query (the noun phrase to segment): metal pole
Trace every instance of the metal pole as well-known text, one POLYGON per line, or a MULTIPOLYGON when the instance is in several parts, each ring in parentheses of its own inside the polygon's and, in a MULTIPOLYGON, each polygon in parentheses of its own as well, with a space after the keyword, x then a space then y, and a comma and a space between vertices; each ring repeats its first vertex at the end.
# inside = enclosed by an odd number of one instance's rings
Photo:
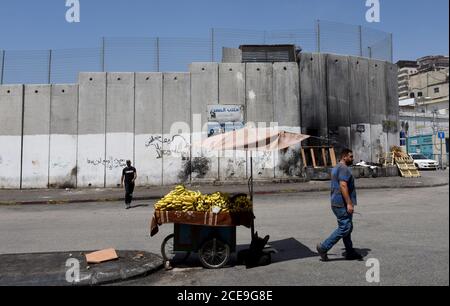
POLYGON ((0 84, 3 84, 4 73, 5 57, 6 52, 7 51, 3 50, 2 55, 2 67, 0 75, 0 84))
POLYGON ((390 36, 390 55, 391 63, 395 62, 394 61, 394 57, 393 52, 394 54, 393 41, 393 33, 391 33, 390 36))
POLYGON ((444 169, 443 164, 443 140, 440 136, 440 167, 442 171, 444 169))
POLYGON ((321 51, 320 36, 321 36, 320 29, 321 31, 320 26, 320 20, 317 20, 317 52, 320 53, 321 51))
POLYGON ((48 84, 51 84, 51 76, 52 68, 51 70, 52 60, 52 51, 50 48, 49 52, 49 56, 48 69, 48 84))
POLYGON ((360 24, 358 28, 359 32, 359 50, 360 48, 359 52, 361 57, 363 56, 363 49, 362 34, 362 27, 360 24))
POLYGON ((372 56, 372 47, 368 47, 369 51, 369 57, 371 60, 372 56))
POLYGON ((214 55, 215 49, 214 51, 215 47, 215 33, 214 28, 211 28, 211 61, 214 62, 215 60, 215 53, 214 55))
MULTIPOLYGON (((251 172, 250 183, 251 186, 250 191, 250 198, 252 205, 252 206, 254 210, 253 198, 254 200, 253 181, 253 162, 252 151, 250 151, 250 174, 251 172)), ((254 216, 252 216, 251 227, 252 242, 255 234, 254 216)), ((253 215, 253 212, 252 213, 253 215)))
POLYGON ((102 67, 102 72, 105 72, 105 37, 102 37, 102 65, 101 63, 102 67))
POLYGON ((157 72, 160 72, 160 41, 158 36, 156 39, 156 64, 157 72))

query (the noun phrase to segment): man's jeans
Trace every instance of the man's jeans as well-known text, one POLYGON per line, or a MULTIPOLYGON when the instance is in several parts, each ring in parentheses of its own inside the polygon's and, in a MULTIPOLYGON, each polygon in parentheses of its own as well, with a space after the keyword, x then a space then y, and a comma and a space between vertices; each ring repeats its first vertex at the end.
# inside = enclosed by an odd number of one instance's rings
POLYGON ((126 183, 125 186, 126 193, 125 198, 125 203, 128 205, 130 205, 132 201, 132 197, 134 192, 135 184, 133 183, 126 183))
POLYGON ((351 234, 353 230, 353 216, 348 213, 346 207, 340 208, 336 207, 332 207, 333 213, 336 215, 338 223, 338 227, 332 234, 329 238, 322 243, 322 249, 327 252, 342 238, 347 252, 353 251, 353 244, 351 238, 351 234))

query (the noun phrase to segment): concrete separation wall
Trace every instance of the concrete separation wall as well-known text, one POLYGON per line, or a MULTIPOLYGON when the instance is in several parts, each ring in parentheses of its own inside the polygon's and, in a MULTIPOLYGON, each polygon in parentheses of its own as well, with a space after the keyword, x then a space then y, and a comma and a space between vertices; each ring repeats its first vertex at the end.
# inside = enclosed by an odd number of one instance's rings
POLYGON ((78 117, 78 85, 52 85, 51 102, 50 127, 50 150, 49 173, 49 184, 51 188, 57 187, 68 188, 73 188, 77 186, 76 177, 77 179, 77 139, 78 117))
POLYGON ((370 103, 369 107, 371 128, 371 140, 372 156, 371 160, 375 162, 378 161, 379 157, 387 151, 387 134, 383 132, 383 123, 387 120, 386 111, 386 90, 385 67, 385 63, 380 61, 371 60, 369 64, 369 99, 370 103))
MULTIPOLYGON (((300 57, 300 66, 299 70, 300 74, 300 91, 302 132, 312 136, 328 138, 328 121, 327 100, 326 91, 327 93, 326 78, 326 54, 302 53, 300 57)), ((312 145, 324 144, 320 140, 319 142, 316 138, 312 138, 305 143, 312 145)))
POLYGON ((49 183, 49 163, 50 119, 51 85, 25 85, 24 107, 23 138, 22 176, 22 188, 26 189, 33 188, 47 188, 49 183))
POLYGON ((371 149, 371 132, 370 119, 369 84, 368 80, 369 66, 369 62, 366 58, 349 57, 349 78, 350 86, 349 90, 350 102, 350 113, 351 135, 351 145, 354 155, 355 161, 370 161, 372 156, 371 149))
POLYGON ((163 146, 164 153, 163 160, 163 184, 166 185, 189 181, 191 177, 192 168, 190 162, 190 145, 191 103, 190 99, 191 91, 191 81, 189 73, 164 73, 163 78, 163 146))
POLYGON ((328 106, 328 120, 329 138, 332 146, 334 146, 337 153, 339 153, 342 149, 350 147, 350 114, 349 91, 349 70, 348 57, 344 56, 332 55, 331 54, 327 56, 327 90, 328 96, 327 100, 328 106))
POLYGON ((134 73, 107 73, 107 92, 106 115, 106 159, 105 164, 106 176, 105 187, 114 187, 119 186, 123 168, 126 166, 127 159, 133 161, 134 157, 134 73))
POLYGON ((222 49, 222 63, 241 63, 242 61, 242 52, 240 49, 236 48, 229 48, 225 47, 223 48, 222 49))
POLYGON ((23 103, 23 85, 4 85, 0 87, 0 172, 0 189, 13 188, 20 188, 21 180, 21 165, 22 143, 22 125, 23 103))
POLYGON ((162 73, 136 73, 135 81, 135 166, 138 171, 137 186, 162 185, 163 159, 164 152, 163 149, 162 126, 162 113, 163 77, 162 73))
POLYGON ((79 105, 78 144, 77 159, 78 163, 77 182, 78 187, 105 187, 105 151, 106 141, 105 137, 106 119, 106 73, 80 73, 79 80, 79 105))
MULTIPOLYGON (((254 123, 258 127, 270 127, 274 120, 273 82, 273 65, 268 63, 246 63, 246 97, 247 119, 247 123, 254 123)), ((273 152, 253 152, 253 175, 254 179, 269 179, 275 177, 275 158, 273 152)), ((250 173, 250 165, 248 165, 247 173, 250 173)))
MULTIPOLYGON (((273 125, 295 132, 301 132, 314 136, 302 145, 334 145, 338 151, 345 146, 353 148, 356 162, 362 160, 375 162, 391 145, 398 144, 398 107, 396 66, 388 63, 364 58, 329 54, 304 53, 299 56, 300 63, 192 63, 189 73, 80 73, 78 84, 0 86, 0 188, 17 188, 116 187, 120 182, 121 172, 127 159, 132 160, 138 171, 138 186, 144 186, 223 181, 242 182, 248 178, 250 171, 249 154, 245 152, 226 152, 218 157, 191 144, 207 134, 208 105, 236 105, 244 107, 244 123, 265 127, 273 125)), ((299 178, 305 175, 299 146, 281 152, 271 153, 259 152, 253 153, 253 178, 263 180, 299 178)), ((318 158, 319 166, 323 159, 318 158)))
POLYGON ((400 141, 399 111, 398 94, 398 69, 396 65, 389 63, 385 63, 386 67, 385 69, 386 73, 386 77, 385 77, 387 86, 386 91, 387 96, 386 101, 387 105, 386 106, 387 122, 384 126, 383 132, 387 133, 387 138, 388 148, 394 145, 398 145, 400 141))
MULTIPOLYGON (((273 68, 273 90, 274 112, 274 121, 282 128, 289 131, 301 133, 301 119, 299 89, 299 80, 298 65, 295 63, 274 63, 273 68)), ((275 178, 282 178, 293 177, 301 175, 300 171, 301 167, 300 148, 300 144, 283 152, 279 152, 276 159, 275 178)))
MULTIPOLYGON (((214 105, 218 104, 219 84, 219 77, 218 73, 219 67, 217 63, 192 63, 189 68, 191 77, 191 111, 192 117, 190 126, 192 133, 191 143, 202 140, 202 136, 206 137, 207 129, 203 129, 207 123, 208 115, 207 113, 208 105, 214 105)), ((210 182, 218 180, 219 176, 218 172, 219 170, 218 157, 208 157, 208 152, 204 149, 192 146, 191 151, 192 156, 191 165, 191 176, 193 182, 210 182)))
MULTIPOLYGON (((246 84, 245 80, 246 76, 245 64, 238 63, 226 64, 219 64, 219 104, 226 105, 243 105, 245 110, 246 100, 245 98, 246 94, 245 90, 246 84)), ((247 178, 247 153, 242 151, 237 151, 233 152, 226 152, 224 157, 219 157, 219 177, 220 181, 241 181, 247 178)))

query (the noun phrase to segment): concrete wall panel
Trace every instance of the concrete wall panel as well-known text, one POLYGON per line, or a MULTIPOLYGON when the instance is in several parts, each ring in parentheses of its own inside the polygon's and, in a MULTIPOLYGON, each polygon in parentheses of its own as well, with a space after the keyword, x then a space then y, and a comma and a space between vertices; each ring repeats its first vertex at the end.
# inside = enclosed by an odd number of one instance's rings
POLYGON ((0 188, 3 189, 10 188, 15 189, 20 188, 22 140, 22 123, 23 101, 23 85, 4 85, 0 87, 0 188))
POLYGON ((369 60, 369 94, 370 108, 369 106, 371 129, 371 134, 372 162, 377 162, 379 157, 387 151, 387 134, 383 132, 383 123, 387 120, 386 111, 386 101, 387 93, 386 95, 385 63, 377 60, 369 60))
POLYGON ((236 48, 231 48, 223 47, 222 50, 222 63, 242 63, 242 52, 240 49, 236 48))
POLYGON ((190 161, 190 116, 191 112, 190 99, 190 73, 164 73, 163 78, 163 148, 164 152, 163 161, 163 184, 167 185, 190 181, 191 166, 190 161))
MULTIPOLYGON (((189 68, 191 75, 191 113, 193 117, 191 119, 192 143, 207 138, 207 130, 206 125, 208 121, 208 105, 213 105, 218 104, 219 98, 219 65, 216 63, 192 63, 189 68)), ((219 179, 219 161, 217 156, 209 156, 207 150, 196 147, 191 147, 192 164, 202 166, 197 168, 194 167, 191 176, 192 182, 203 182, 207 181, 211 182, 219 179)))
POLYGON ((370 115, 369 110, 370 106, 369 99, 369 83, 368 79, 369 67, 369 63, 367 59, 355 57, 349 57, 350 105, 351 140, 351 144, 355 159, 358 162, 362 160, 367 161, 371 161, 372 157, 371 148, 370 125, 370 115))
POLYGON ((77 149, 78 97, 78 85, 52 85, 50 125, 50 152, 49 175, 49 183, 50 187, 57 187, 72 188, 76 187, 77 167, 77 149))
POLYGON ((22 172, 22 188, 26 189, 35 188, 47 188, 49 181, 49 150, 50 118, 51 85, 25 85, 25 91, 24 102, 23 149, 22 172))
MULTIPOLYGON (((326 92, 326 54, 308 53, 302 53, 300 57, 300 88, 301 114, 302 132, 311 136, 324 137, 328 137, 327 101, 326 92)), ((314 138, 310 138, 306 143, 310 145, 314 145, 327 144, 314 138)))
POLYGON ((133 161, 134 157, 134 73, 108 73, 107 76, 106 131, 106 187, 114 187, 119 186, 123 168, 126 166, 126 160, 133 161))
MULTIPOLYGON (((273 63, 273 90, 274 112, 274 120, 281 129, 299 133, 301 132, 301 119, 300 104, 299 81, 299 68, 297 63, 273 63)), ((299 176, 301 173, 301 164, 300 151, 301 143, 297 146, 290 148, 285 152, 278 152, 278 158, 276 159, 275 178, 286 178, 290 176, 299 176)))
MULTIPOLYGON (((246 63, 246 101, 247 123, 253 123, 258 127, 270 127, 274 120, 273 82, 273 65, 268 63, 246 63)), ((255 180, 260 179, 275 178, 275 158, 273 152, 253 152, 253 176, 255 180)), ((250 165, 248 164, 247 174, 248 172, 250 175, 250 165)))
MULTIPOLYGON (((245 64, 241 63, 228 63, 224 64, 219 64, 219 104, 227 105, 243 105, 245 110, 245 64)), ((219 173, 220 181, 235 181, 247 179, 247 172, 246 168, 247 160, 247 152, 237 151, 223 153, 225 156, 219 158, 219 173)))
POLYGON ((162 185, 163 157, 162 128, 162 73, 136 73, 135 82, 135 166, 138 172, 137 186, 162 185))
POLYGON ((342 56, 329 54, 327 58, 327 84, 328 120, 329 138, 331 143, 335 148, 336 152, 340 152, 342 149, 350 147, 350 114, 349 91, 349 71, 348 56, 342 56))
POLYGON ((77 187, 104 187, 105 183, 105 152, 106 106, 106 73, 80 73, 79 78, 79 113, 77 162, 78 166, 77 177, 77 187))
POLYGON ((386 74, 387 90, 386 88, 387 96, 387 104, 386 108, 387 116, 389 124, 387 128, 388 129, 387 133, 388 141, 388 148, 395 145, 398 146, 400 145, 400 136, 399 109, 398 86, 398 68, 396 64, 386 63, 386 74))

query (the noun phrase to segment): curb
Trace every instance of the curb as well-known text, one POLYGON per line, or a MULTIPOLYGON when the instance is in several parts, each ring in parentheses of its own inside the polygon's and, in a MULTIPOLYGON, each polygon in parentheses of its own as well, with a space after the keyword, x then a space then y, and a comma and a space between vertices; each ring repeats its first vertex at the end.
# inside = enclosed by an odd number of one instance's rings
POLYGON ((14 286, 29 286, 40 285, 80 287, 87 286, 97 286, 118 283, 139 278, 145 277, 160 270, 164 267, 163 260, 159 255, 144 251, 137 251, 117 250, 120 259, 114 261, 110 261, 99 265, 87 264, 84 257, 85 251, 60 252, 46 253, 10 254, 0 255, 3 261, 5 271, 5 275, 0 280, 0 286, 6 285, 10 284, 14 286), (68 283, 65 278, 68 259, 75 259, 79 261, 80 275, 78 282, 68 283), (26 272, 27 262, 33 259, 42 267, 31 274, 26 272))
MULTIPOLYGON (((81 203, 91 203, 93 202, 98 203, 117 202, 125 200, 123 197, 118 197, 116 198, 99 198, 87 199, 75 200, 53 200, 31 201, 0 201, 0 206, 27 205, 59 205, 81 203)), ((389 185, 367 186, 358 186, 359 190, 394 189, 403 189, 426 188, 432 188, 445 186, 449 185, 449 182, 442 183, 418 185, 395 186, 389 185)), ((304 190, 288 189, 283 189, 271 191, 258 191, 254 193, 257 195, 287 194, 293 194, 305 192, 322 192, 329 191, 329 187, 314 187, 316 188, 302 189, 304 190)), ((156 196, 145 196, 135 197, 134 200, 135 201, 158 200, 165 196, 163 195, 156 196)))

